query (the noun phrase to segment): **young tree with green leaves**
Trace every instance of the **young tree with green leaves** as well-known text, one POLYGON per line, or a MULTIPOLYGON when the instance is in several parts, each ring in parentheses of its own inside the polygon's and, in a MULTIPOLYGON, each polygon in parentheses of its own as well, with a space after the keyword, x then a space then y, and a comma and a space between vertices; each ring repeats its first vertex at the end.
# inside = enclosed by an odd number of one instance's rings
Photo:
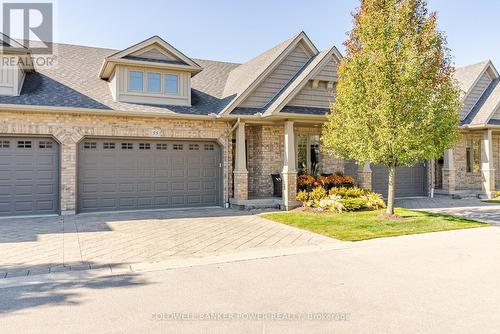
POLYGON ((340 158, 386 165, 389 171, 387 214, 394 215, 395 179, 396 167, 403 166, 409 167, 421 162, 438 158, 448 148, 452 147, 459 135, 460 90, 453 77, 454 69, 445 36, 438 30, 436 13, 429 13, 425 0, 362 0, 360 6, 354 14, 354 27, 345 43, 347 51, 338 68, 339 77, 336 99, 323 129, 322 142, 326 151, 340 158))

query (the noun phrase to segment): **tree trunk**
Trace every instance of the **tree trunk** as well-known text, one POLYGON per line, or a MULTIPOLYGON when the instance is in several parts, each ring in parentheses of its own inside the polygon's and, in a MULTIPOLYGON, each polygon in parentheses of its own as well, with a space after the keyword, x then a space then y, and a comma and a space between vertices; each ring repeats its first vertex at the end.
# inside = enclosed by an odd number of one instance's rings
POLYGON ((395 181, 396 167, 390 165, 389 170, 388 193, 387 202, 387 209, 386 211, 387 215, 394 215, 394 209, 395 189, 395 181))

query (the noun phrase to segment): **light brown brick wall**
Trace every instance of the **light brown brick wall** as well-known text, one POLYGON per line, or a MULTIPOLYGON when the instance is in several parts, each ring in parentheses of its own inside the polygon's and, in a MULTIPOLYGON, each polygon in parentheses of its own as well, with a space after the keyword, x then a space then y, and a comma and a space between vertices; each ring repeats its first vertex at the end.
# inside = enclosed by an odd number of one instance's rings
POLYGON ((456 190, 481 190, 482 188, 483 177, 480 171, 476 173, 470 173, 466 172, 466 141, 470 139, 477 140, 483 140, 483 133, 478 133, 476 134, 464 134, 460 140, 455 146, 453 152, 454 162, 454 166, 456 170, 456 176, 455 180, 456 184, 456 190))
POLYGON ((231 179, 232 169, 229 134, 231 124, 220 121, 206 121, 162 119, 92 115, 72 115, 68 114, 19 112, 6 112, 2 111, 0 115, 0 134, 51 135, 61 144, 61 211, 73 212, 76 207, 76 155, 78 142, 84 137, 101 136, 111 136, 152 138, 152 129, 157 128, 161 129, 161 138, 198 139, 212 139, 217 141, 222 148, 224 165, 223 188, 224 201, 227 201, 230 194, 229 183, 231 179))

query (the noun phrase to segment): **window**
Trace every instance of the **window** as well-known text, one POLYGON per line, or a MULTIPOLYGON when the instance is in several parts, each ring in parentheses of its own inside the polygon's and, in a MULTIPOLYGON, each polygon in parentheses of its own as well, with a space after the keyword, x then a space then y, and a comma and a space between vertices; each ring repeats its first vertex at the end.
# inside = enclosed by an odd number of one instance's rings
POLYGON ((106 142, 104 143, 103 144, 103 149, 115 149, 115 143, 106 142))
POLYGON ((147 75, 147 91, 150 93, 160 93, 161 91, 161 74, 159 73, 148 72, 147 75))
POLYGON ((121 143, 121 148, 125 150, 129 150, 133 149, 133 143, 121 143))
POLYGON ((159 150, 167 150, 167 144, 165 143, 157 143, 156 145, 156 149, 159 150))
POLYGON ((50 141, 40 141, 39 144, 39 148, 52 148, 52 142, 50 141))
POLYGON ((317 175, 319 171, 320 157, 320 135, 297 135, 297 165, 299 174, 305 174, 309 173, 315 175, 317 175))
POLYGON ((142 92, 144 89, 143 84, 144 86, 143 77, 143 72, 139 71, 129 71, 128 74, 128 90, 131 91, 142 92))
POLYGON ((32 145, 31 141, 18 141, 17 143, 17 147, 20 148, 31 148, 32 146, 32 145))
POLYGON ((199 150, 199 145, 197 144, 189 144, 189 150, 199 150))
POLYGON ((96 149, 97 147, 97 143, 95 142, 85 142, 84 145, 84 149, 96 149))
POLYGON ((151 149, 150 143, 139 143, 139 149, 142 150, 147 150, 151 149))
POLYGON ((0 148, 8 148, 10 147, 10 143, 11 142, 7 141, 3 140, 5 141, 0 141, 0 148))
POLYGON ((473 140, 467 140, 466 151, 466 172, 471 173, 480 173, 481 155, 481 139, 475 139, 473 140))
POLYGON ((165 77, 165 93, 170 94, 178 94, 178 75, 170 74, 166 74, 165 77))
POLYGON ((215 150, 214 149, 214 145, 212 144, 205 144, 204 146, 204 150, 211 151, 215 150))
POLYGON ((183 144, 173 144, 173 150, 183 150, 183 144))

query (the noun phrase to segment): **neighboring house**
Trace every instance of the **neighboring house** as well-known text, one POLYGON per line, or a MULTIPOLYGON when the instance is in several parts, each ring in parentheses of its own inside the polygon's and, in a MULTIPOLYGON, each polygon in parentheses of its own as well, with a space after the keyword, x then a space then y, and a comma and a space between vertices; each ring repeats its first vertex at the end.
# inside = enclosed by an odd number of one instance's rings
MULTIPOLYGON (((63 44, 53 44, 57 57, 57 66, 34 68, 0 68, 0 216, 129 210, 237 205, 251 205, 253 200, 273 197, 272 174, 281 174, 283 187, 280 202, 285 209, 295 205, 297 173, 308 172, 327 173, 342 172, 355 177, 360 185, 384 193, 386 188, 387 170, 381 166, 359 165, 331 157, 320 150, 320 131, 330 104, 334 102, 337 77, 336 69, 341 56, 335 46, 320 52, 302 32, 243 64, 191 59, 160 38, 155 36, 121 51, 63 44)), ((461 189, 493 190, 495 183, 493 153, 499 146, 491 142, 499 96, 497 72, 489 62, 459 70, 457 74, 464 87, 464 141, 440 161, 399 169, 397 178, 398 196, 426 196, 433 185, 451 192, 461 189)), ((3 35, 2 53, 20 57, 31 52, 3 35)))

